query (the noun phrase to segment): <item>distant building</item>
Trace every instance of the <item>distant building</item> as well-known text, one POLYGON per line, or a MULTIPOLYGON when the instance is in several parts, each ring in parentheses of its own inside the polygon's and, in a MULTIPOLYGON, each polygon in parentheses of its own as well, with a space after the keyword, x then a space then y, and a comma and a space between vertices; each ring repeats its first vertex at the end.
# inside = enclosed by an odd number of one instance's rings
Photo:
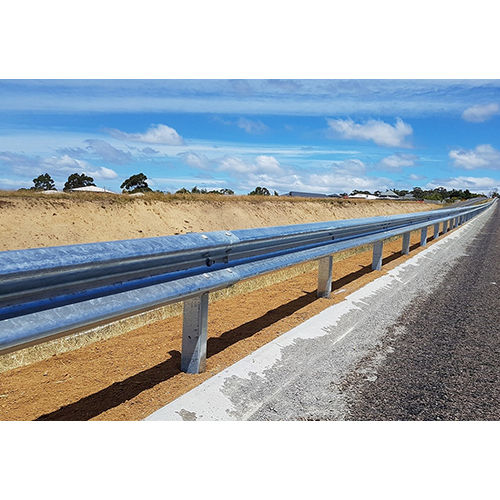
POLYGON ((292 191, 283 195, 284 196, 296 197, 313 198, 326 198, 329 196, 327 195, 319 193, 298 192, 292 191))
POLYGON ((380 193, 379 198, 386 199, 398 199, 400 198, 397 194, 390 190, 387 190, 386 192, 380 193))
POLYGON ((408 193, 402 197, 403 200, 414 201, 417 199, 410 193, 408 193))
POLYGON ((358 193, 354 195, 349 195, 349 198, 358 199, 364 199, 373 200, 378 199, 378 197, 374 195, 362 193, 358 193))
POLYGON ((62 191, 54 190, 43 190, 45 191, 41 191, 41 193, 46 194, 66 194, 62 191))
POLYGON ((113 192, 96 186, 86 186, 84 187, 74 188, 69 190, 69 191, 74 192, 87 192, 102 193, 117 194, 113 192))

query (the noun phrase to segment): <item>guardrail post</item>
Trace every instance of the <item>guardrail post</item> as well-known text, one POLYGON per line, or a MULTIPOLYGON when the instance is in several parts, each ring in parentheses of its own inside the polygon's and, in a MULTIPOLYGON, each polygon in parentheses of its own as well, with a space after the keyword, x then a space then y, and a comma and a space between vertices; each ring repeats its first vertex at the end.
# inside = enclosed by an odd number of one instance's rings
POLYGON ((447 220, 443 222, 443 229, 442 233, 443 235, 447 233, 447 232, 449 221, 447 220))
POLYGON ((402 254, 405 255, 409 254, 410 240, 411 233, 409 232, 403 234, 402 247, 402 254))
POLYGON ((206 366, 207 336, 208 312, 208 293, 204 293, 198 296, 185 300, 183 307, 183 332, 181 362, 181 371, 188 373, 199 373, 204 371, 206 366))
POLYGON ((332 282, 333 256, 329 255, 318 260, 318 283, 317 296, 319 297, 326 298, 330 297, 332 282))
POLYGON ((384 240, 376 242, 373 245, 373 251, 372 270, 380 270, 382 266, 383 241, 384 240))
POLYGON ((434 224, 434 234, 433 239, 436 240, 439 236, 439 223, 435 223, 437 224, 434 224))
POLYGON ((427 242, 427 227, 421 229, 421 234, 420 245, 422 246, 426 246, 427 242))

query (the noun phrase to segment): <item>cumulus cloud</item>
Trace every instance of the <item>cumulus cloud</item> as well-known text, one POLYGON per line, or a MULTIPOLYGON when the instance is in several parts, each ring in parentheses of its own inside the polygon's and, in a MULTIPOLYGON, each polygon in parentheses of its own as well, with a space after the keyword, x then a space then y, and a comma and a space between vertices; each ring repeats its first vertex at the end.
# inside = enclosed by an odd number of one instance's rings
POLYGON ((448 156, 452 159, 455 166, 469 170, 481 168, 490 169, 500 169, 500 152, 487 143, 482 145, 478 145, 476 148, 469 150, 463 149, 450 151, 448 156))
POLYGON ((83 160, 72 157, 66 154, 44 158, 36 157, 32 157, 22 154, 7 152, 0 152, 0 161, 9 166, 11 170, 17 174, 35 176, 47 172, 55 178, 73 173, 84 173, 98 179, 113 179, 119 176, 113 169, 95 166, 83 160))
POLYGON ((486 194, 493 189, 498 187, 500 184, 500 180, 487 177, 478 177, 458 176, 458 177, 443 179, 436 179, 427 184, 426 188, 430 189, 441 186, 447 189, 468 189, 472 192, 484 193, 486 194))
POLYGON ((385 169, 394 170, 399 170, 404 167, 409 167, 414 165, 417 159, 417 156, 410 154, 397 153, 383 158, 380 162, 380 166, 385 169))
POLYGON ((462 114, 462 118, 467 121, 477 123, 487 121, 495 115, 500 113, 500 108, 499 104, 495 103, 491 103, 489 104, 479 105, 475 105, 468 108, 464 110, 462 114))
POLYGON ((133 158, 130 152, 124 151, 116 148, 107 142, 103 140, 99 139, 89 139, 85 141, 88 145, 89 151, 99 156, 102 160, 117 164, 123 164, 131 162, 133 158))
POLYGON ((241 117, 237 122, 237 126, 245 131, 250 134, 258 134, 263 133, 269 129, 264 123, 259 120, 252 120, 241 117))
POLYGON ((282 192, 295 191, 317 192, 328 194, 337 192, 350 192, 354 189, 373 190, 389 187, 392 181, 382 177, 371 177, 366 175, 366 166, 362 161, 355 159, 333 162, 327 171, 317 172, 304 171, 284 166, 273 156, 262 155, 249 162, 237 157, 224 157, 219 164, 219 170, 233 173, 235 177, 234 183, 239 190, 250 190, 259 185, 282 192))
POLYGON ((226 171, 238 175, 246 175, 250 174, 259 175, 269 175, 280 176, 285 175, 286 171, 275 157, 266 155, 259 155, 252 161, 242 159, 238 157, 231 156, 227 156, 219 160, 218 169, 220 171, 226 171))
POLYGON ((398 118, 394 126, 381 120, 369 120, 363 123, 356 123, 351 119, 326 119, 330 129, 341 137, 346 139, 367 140, 373 141, 376 145, 391 147, 411 147, 406 141, 412 134, 413 130, 411 126, 398 118))
POLYGON ((355 159, 347 159, 349 160, 337 161, 333 162, 331 166, 331 171, 338 175, 344 175, 351 176, 356 175, 361 176, 366 173, 366 166, 361 160, 355 159))
POLYGON ((208 167, 211 161, 205 156, 207 155, 191 152, 184 152, 177 154, 181 159, 190 166, 197 168, 204 169, 208 167))
POLYGON ((113 136, 119 139, 145 143, 171 145, 181 145, 184 143, 183 138, 179 135, 175 129, 163 124, 156 124, 158 125, 153 125, 143 133, 129 133, 114 129, 109 130, 109 133, 113 136))
POLYGON ((422 180, 426 178, 426 177, 422 175, 418 175, 413 173, 409 175, 409 179, 416 181, 422 180))
POLYGON ((118 177, 118 174, 112 169, 105 167, 96 167, 83 160, 73 158, 68 155, 64 155, 60 157, 55 156, 44 159, 40 162, 40 169, 57 174, 84 173, 96 179, 113 179, 118 177))

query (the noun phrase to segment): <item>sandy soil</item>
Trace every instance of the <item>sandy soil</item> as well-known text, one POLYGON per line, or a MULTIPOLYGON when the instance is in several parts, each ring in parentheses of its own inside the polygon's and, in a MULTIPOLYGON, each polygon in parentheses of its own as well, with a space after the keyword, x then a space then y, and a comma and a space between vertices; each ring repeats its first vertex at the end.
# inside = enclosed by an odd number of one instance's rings
MULTIPOLYGON (((229 298, 212 304, 209 311, 209 331, 207 372, 197 375, 190 375, 180 372, 181 317, 177 316, 138 329, 130 333, 99 342, 74 351, 55 355, 49 359, 0 374, 0 420, 137 420, 143 418, 266 343, 328 307, 408 258, 400 255, 401 241, 397 240, 384 244, 384 268, 380 271, 371 271, 371 252, 364 252, 334 264, 333 291, 330 299, 316 299, 317 274, 313 273, 304 274, 275 285, 243 295, 229 298)), ((419 233, 412 233, 412 255, 419 251, 419 233)))
POLYGON ((246 228, 303 223, 430 210, 437 206, 413 202, 350 200, 293 200, 284 198, 240 197, 189 197, 184 199, 177 197, 148 197, 129 199, 118 196, 95 195, 91 196, 58 195, 54 198, 46 195, 30 196, 0 194, 0 250, 8 250, 158 236, 191 232, 246 228))

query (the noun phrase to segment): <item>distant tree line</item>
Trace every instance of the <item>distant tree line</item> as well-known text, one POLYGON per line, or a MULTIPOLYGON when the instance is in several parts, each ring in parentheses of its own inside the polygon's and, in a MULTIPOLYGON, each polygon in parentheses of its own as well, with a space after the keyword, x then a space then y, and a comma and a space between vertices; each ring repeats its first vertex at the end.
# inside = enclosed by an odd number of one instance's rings
MULTIPOLYGON (((463 190, 456 190, 458 189, 448 190, 443 187, 439 187, 428 190, 424 190, 419 187, 415 187, 411 190, 391 188, 391 190, 398 196, 402 197, 408 194, 419 200, 431 200, 442 201, 447 200, 454 201, 458 199, 469 199, 482 196, 482 194, 472 193, 467 189, 463 190)), ((350 195, 363 194, 379 196, 382 191, 376 191, 372 192, 365 190, 353 190, 350 195)))
MULTIPOLYGON (((439 187, 429 190, 425 190, 419 187, 415 187, 411 190, 393 188, 392 191, 399 196, 402 197, 409 194, 418 200, 454 201, 460 199, 469 199, 482 196, 482 194, 472 193, 467 189, 463 190, 459 190, 455 189, 449 190, 443 187, 439 187)), ((133 175, 126 179, 121 185, 122 192, 130 194, 152 192, 148 184, 146 175, 143 172, 133 175)), ((94 179, 84 173, 74 173, 69 176, 63 187, 63 191, 68 191, 72 189, 90 186, 95 186, 94 179)), ((47 172, 33 179, 33 186, 28 190, 39 191, 56 190, 55 183, 51 176, 47 172)), ((227 188, 207 190, 207 189, 195 186, 190 190, 183 187, 175 192, 175 194, 210 194, 233 195, 234 191, 227 188)), ((258 186, 247 195, 256 196, 271 196, 270 190, 262 186, 258 186)), ((372 192, 365 190, 360 190, 354 189, 350 195, 361 194, 373 195, 377 196, 382 193, 379 191, 372 192)), ((499 197, 498 189, 494 189, 489 195, 491 197, 499 197)), ((347 196, 347 193, 340 193, 341 196, 347 196)), ((273 191, 275 196, 279 195, 277 191, 273 191)), ((26 190, 24 187, 19 190, 26 190)))
POLYGON ((459 190, 455 189, 449 190, 443 187, 439 187, 429 190, 424 190, 419 187, 414 187, 411 191, 391 189, 400 196, 404 196, 408 193, 418 200, 425 200, 423 199, 440 201, 449 200, 454 201, 458 199, 469 199, 482 196, 482 194, 472 193, 467 189, 463 190, 459 190))
POLYGON ((199 188, 195 185, 190 191, 184 187, 176 191, 175 194, 212 194, 231 195, 235 194, 233 190, 227 188, 208 190, 204 188, 199 188))

